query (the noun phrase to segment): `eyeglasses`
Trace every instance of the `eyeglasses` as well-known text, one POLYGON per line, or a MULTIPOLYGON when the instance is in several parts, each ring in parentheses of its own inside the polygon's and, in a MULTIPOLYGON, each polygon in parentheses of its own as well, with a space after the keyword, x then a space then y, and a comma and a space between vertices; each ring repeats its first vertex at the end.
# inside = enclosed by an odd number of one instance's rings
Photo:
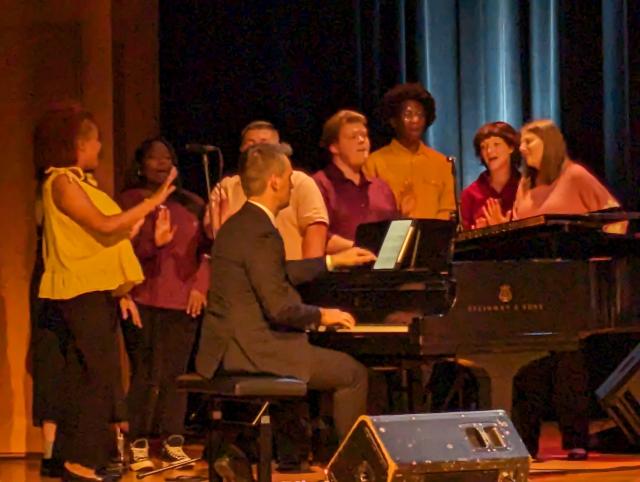
POLYGON ((421 120, 426 118, 426 115, 424 111, 419 111, 407 110, 402 112, 402 119, 406 121, 409 121, 415 119, 421 120))

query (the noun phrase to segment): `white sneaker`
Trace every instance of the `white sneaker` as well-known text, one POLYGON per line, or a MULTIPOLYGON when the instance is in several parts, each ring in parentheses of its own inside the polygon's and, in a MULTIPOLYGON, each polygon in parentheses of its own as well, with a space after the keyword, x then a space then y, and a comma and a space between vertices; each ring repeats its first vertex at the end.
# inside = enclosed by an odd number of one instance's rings
POLYGON ((144 438, 134 440, 130 447, 131 457, 129 466, 130 470, 135 472, 140 471, 149 471, 155 468, 149 456, 149 447, 148 440, 144 438))
MULTIPOLYGON (((183 449, 184 441, 184 437, 181 435, 171 435, 164 440, 162 446, 162 460, 163 466, 166 466, 191 459, 191 457, 186 454, 183 449)), ((179 469, 189 469, 194 467, 195 463, 180 466, 179 469)))

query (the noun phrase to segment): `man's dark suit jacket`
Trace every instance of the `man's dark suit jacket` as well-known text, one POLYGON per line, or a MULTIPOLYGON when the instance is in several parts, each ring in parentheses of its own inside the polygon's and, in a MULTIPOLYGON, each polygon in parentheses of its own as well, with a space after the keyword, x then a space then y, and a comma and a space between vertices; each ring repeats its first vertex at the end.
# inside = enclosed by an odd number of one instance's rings
POLYGON ((196 361, 196 369, 201 375, 211 378, 223 361, 225 370, 234 371, 265 372, 283 376, 293 376, 308 382, 310 366, 309 344, 304 330, 318 326, 321 314, 317 307, 304 304, 293 286, 308 281, 327 270, 324 258, 285 262, 283 241, 266 213, 254 204, 247 202, 238 212, 227 220, 220 230, 214 244, 211 262, 211 281, 207 308, 202 327, 200 343, 196 361))

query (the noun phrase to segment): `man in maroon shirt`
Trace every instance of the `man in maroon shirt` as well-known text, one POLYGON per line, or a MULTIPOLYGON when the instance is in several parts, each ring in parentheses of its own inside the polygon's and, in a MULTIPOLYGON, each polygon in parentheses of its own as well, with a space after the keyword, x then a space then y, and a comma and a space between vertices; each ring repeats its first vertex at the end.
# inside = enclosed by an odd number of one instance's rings
POLYGON ((380 178, 367 178, 362 169, 368 157, 370 148, 366 117, 358 112, 347 110, 341 110, 328 119, 324 125, 320 144, 327 149, 331 156, 331 162, 323 169, 315 173, 313 177, 318 185, 323 196, 329 215, 329 238, 327 253, 335 252, 352 246, 358 224, 398 218, 398 212, 394 196, 388 185, 380 178))

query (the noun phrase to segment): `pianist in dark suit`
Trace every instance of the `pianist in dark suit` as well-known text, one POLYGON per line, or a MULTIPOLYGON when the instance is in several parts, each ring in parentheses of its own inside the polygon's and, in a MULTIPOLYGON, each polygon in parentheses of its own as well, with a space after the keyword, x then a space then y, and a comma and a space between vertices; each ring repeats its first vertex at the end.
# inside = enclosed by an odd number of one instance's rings
POLYGON ((279 211, 288 205, 291 189, 290 148, 286 145, 257 144, 244 153, 240 160, 240 176, 243 189, 248 199, 247 203, 221 227, 213 249, 211 262, 212 278, 196 363, 197 372, 211 378, 220 366, 227 371, 260 372, 296 377, 307 382, 310 389, 333 392, 334 419, 339 436, 344 437, 356 418, 365 412, 368 385, 366 368, 346 354, 313 346, 309 343, 305 332, 322 326, 351 327, 356 323, 351 315, 338 309, 321 308, 304 304, 293 286, 308 281, 330 269, 367 263, 375 259, 373 253, 356 247, 328 257, 285 262, 283 242, 274 225, 274 220, 279 211))
MULTIPOLYGON (((513 208, 513 220, 544 214, 580 214, 620 205, 600 181, 583 167, 569 158, 562 133, 551 120, 537 120, 525 125, 521 130, 520 150, 525 162, 524 171, 513 208)), ((531 363, 520 370, 514 379, 513 421, 533 457, 537 455, 541 420, 551 412, 555 412, 562 434, 564 448, 569 450, 568 457, 572 459, 583 459, 587 457, 588 432, 588 377, 582 351, 554 352, 549 356, 531 363)), ((507 222, 511 218, 494 209, 491 223, 507 222)))

